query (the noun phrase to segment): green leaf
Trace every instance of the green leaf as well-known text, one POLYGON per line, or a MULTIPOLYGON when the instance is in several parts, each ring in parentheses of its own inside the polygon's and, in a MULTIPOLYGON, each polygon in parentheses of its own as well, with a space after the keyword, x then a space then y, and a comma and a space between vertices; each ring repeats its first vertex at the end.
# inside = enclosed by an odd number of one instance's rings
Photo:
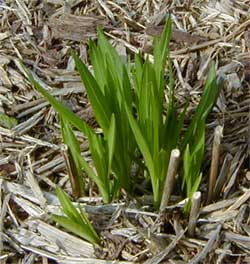
POLYGON ((92 158, 94 162, 97 173, 97 175, 94 171, 85 160, 82 160, 82 165, 84 169, 90 178, 96 183, 105 203, 109 203, 111 199, 109 184, 109 178, 107 178, 108 172, 107 166, 108 164, 105 160, 106 151, 103 149, 104 147, 97 136, 93 135, 91 139, 91 152, 92 158))
POLYGON ((63 212, 68 216, 71 221, 73 221, 77 223, 81 223, 80 215, 71 202, 69 198, 66 194, 62 189, 57 187, 56 190, 57 195, 59 199, 61 205, 63 209, 63 212))
POLYGON ((108 159, 108 174, 110 174, 114 151, 115 149, 115 128, 116 130, 115 117, 113 113, 112 115, 109 130, 107 141, 108 143, 108 154, 109 152, 108 159))
POLYGON ((79 73, 86 90, 93 109, 95 113, 96 117, 97 120, 104 132, 104 133, 108 130, 109 124, 109 118, 111 115, 110 109, 106 106, 105 102, 105 98, 98 84, 95 79, 89 71, 87 67, 85 65, 75 53, 72 53, 75 63, 77 69, 79 73))
POLYGON ((150 151, 141 131, 132 114, 126 106, 126 111, 129 121, 130 124, 139 148, 144 158, 145 162, 146 165, 149 171, 151 178, 154 196, 154 197, 156 201, 156 197, 158 197, 158 184, 159 184, 157 176, 155 174, 155 170, 152 155, 151 157, 150 151))
POLYGON ((8 116, 4 114, 0 114, 0 126, 4 127, 5 128, 10 129, 17 125, 18 123, 18 122, 15 118, 11 117, 8 116))
POLYGON ((212 63, 207 77, 203 95, 202 96, 198 105, 196 109, 195 114, 184 136, 182 143, 182 149, 184 149, 188 142, 193 139, 195 132, 196 134, 197 125, 202 119, 205 121, 209 112, 210 112, 212 108, 216 101, 219 91, 216 81, 216 73, 214 63, 212 63))
POLYGON ((88 134, 90 127, 89 129, 88 125, 75 114, 70 110, 63 104, 57 100, 46 90, 34 79, 30 71, 20 62, 32 85, 44 96, 53 107, 60 115, 74 126, 79 130, 83 132, 86 136, 88 134))
POLYGON ((78 205, 79 213, 72 203, 69 198, 66 194, 62 189, 57 187, 56 190, 57 195, 59 199, 61 205, 66 216, 52 215, 52 218, 62 226, 70 231, 75 234, 91 242, 92 243, 97 243, 99 242, 99 238, 88 218, 86 214, 80 206, 78 203, 78 205))
POLYGON ((92 225, 88 218, 88 217, 85 211, 80 205, 81 204, 78 204, 78 208, 82 219, 82 221, 88 229, 88 233, 89 232, 91 236, 94 241, 99 242, 100 239, 98 235, 92 225))
POLYGON ((106 62, 103 55, 101 51, 91 39, 89 42, 90 55, 91 61, 91 62, 93 66, 95 78, 102 93, 102 94, 106 94, 105 93, 104 87, 106 86, 107 88, 107 84, 104 72, 106 67, 106 62))
POLYGON ((170 39, 172 31, 172 25, 171 16, 169 15, 165 24, 163 32, 160 39, 156 37, 154 40, 154 64, 156 76, 157 84, 160 94, 163 92, 164 87, 162 83, 164 79, 164 74, 167 57, 169 56, 169 47, 170 39))
POLYGON ((98 239, 90 232, 89 232, 88 228, 85 227, 80 224, 79 224, 64 216, 54 215, 52 215, 52 219, 55 221, 60 225, 74 234, 79 236, 93 244, 95 244, 99 243, 99 239, 98 239))

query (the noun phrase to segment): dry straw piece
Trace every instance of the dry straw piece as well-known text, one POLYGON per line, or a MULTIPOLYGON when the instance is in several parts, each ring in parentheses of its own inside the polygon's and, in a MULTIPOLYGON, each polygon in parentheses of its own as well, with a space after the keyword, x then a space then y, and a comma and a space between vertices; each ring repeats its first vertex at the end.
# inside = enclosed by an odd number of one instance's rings
POLYGON ((160 207, 160 211, 163 211, 166 206, 168 205, 170 198, 175 182, 178 166, 180 156, 180 152, 179 149, 173 149, 171 152, 170 160, 164 187, 163 194, 160 207))
POLYGON ((195 232, 196 223, 199 215, 201 200, 201 192, 195 192, 192 197, 192 202, 191 209, 189 217, 188 230, 188 234, 191 236, 193 236, 195 232))

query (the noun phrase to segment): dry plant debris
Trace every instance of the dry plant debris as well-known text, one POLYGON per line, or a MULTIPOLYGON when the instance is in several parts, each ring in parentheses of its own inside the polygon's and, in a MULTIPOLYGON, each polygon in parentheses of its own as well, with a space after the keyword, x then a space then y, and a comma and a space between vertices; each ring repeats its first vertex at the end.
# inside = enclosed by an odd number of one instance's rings
MULTIPOLYGON (((18 121, 0 123, 0 184, 1 196, 0 239, 1 263, 96 263, 215 263, 250 263, 250 209, 249 205, 250 193, 249 160, 250 144, 250 44, 250 1, 207 1, 119 0, 111 1, 97 0, 93 1, 83 0, 66 1, 58 0, 38 1, 0 0, 0 114, 18 121), (176 93, 180 107, 186 96, 191 96, 192 104, 188 110, 191 114, 200 97, 202 85, 211 60, 215 60, 218 75, 221 79, 223 88, 215 108, 210 115, 207 127, 207 156, 205 166, 208 177, 210 165, 215 126, 223 126, 223 137, 220 144, 219 167, 215 203, 205 205, 206 184, 201 186, 203 208, 201 210, 194 238, 190 238, 184 228, 188 223, 181 213, 182 203, 177 203, 178 197, 171 196, 170 204, 161 216, 151 211, 146 198, 139 201, 128 201, 126 194, 119 203, 103 205, 90 183, 89 197, 82 197, 80 201, 104 239, 102 248, 95 248, 90 244, 60 229, 52 224, 49 214, 59 212, 59 204, 54 192, 56 184, 70 192, 69 178, 60 148, 61 140, 57 115, 44 99, 30 86, 20 66, 18 58, 30 67, 43 85, 89 123, 95 126, 95 121, 79 77, 75 72, 70 50, 74 49, 78 50, 83 60, 88 63, 86 40, 90 37, 95 38, 96 26, 102 26, 112 42, 122 56, 141 51, 150 53, 152 48, 152 35, 157 35, 162 29, 166 15, 170 11, 172 15, 174 27, 171 45, 171 54, 176 74, 176 93)), ((88 146, 82 136, 82 151, 88 158, 88 146)))

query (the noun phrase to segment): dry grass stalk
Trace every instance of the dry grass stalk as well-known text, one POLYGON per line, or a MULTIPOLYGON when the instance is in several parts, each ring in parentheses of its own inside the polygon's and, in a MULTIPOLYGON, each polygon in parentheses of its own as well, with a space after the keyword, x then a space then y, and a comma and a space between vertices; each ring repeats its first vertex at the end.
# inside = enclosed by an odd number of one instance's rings
POLYGON ((229 181, 225 187, 224 190, 223 194, 224 198, 228 197, 229 194, 232 190, 235 185, 236 179, 241 167, 243 162, 245 159, 246 158, 245 153, 239 151, 235 156, 231 163, 231 169, 230 167, 231 172, 231 176, 229 181), (241 155, 241 159, 240 157, 241 155))
POLYGON ((237 199, 235 203, 228 208, 227 211, 234 210, 238 209, 242 205, 250 198, 250 190, 249 188, 246 192, 245 190, 245 193, 237 199))
POLYGON ((214 195, 214 189, 216 181, 218 174, 219 159, 220 151, 220 147, 223 130, 224 129, 220 126, 218 126, 215 128, 213 146, 212 153, 212 157, 210 173, 209 177, 208 192, 207 201, 208 205, 213 199, 214 195))
POLYGON ((171 152, 171 154, 168 169, 164 187, 162 199, 160 207, 160 211, 163 211, 166 206, 168 205, 170 198, 174 185, 176 177, 177 170, 180 156, 180 152, 179 149, 173 149, 171 152))
POLYGON ((192 202, 191 209, 189 217, 188 229, 188 233, 190 236, 194 236, 196 224, 199 215, 201 200, 201 192, 195 192, 192 197, 192 202))
POLYGON ((214 198, 219 197, 220 192, 222 191, 223 187, 224 186, 226 181, 227 181, 231 165, 232 157, 230 154, 227 154, 224 160, 223 164, 221 168, 220 173, 216 182, 216 184, 214 190, 214 198))

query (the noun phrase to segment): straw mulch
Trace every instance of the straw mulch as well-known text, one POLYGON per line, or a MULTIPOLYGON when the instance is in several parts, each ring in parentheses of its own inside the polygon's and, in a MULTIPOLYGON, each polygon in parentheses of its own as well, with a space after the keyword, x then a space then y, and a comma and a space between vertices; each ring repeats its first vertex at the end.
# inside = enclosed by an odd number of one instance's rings
MULTIPOLYGON (((14 118, 11 125, 0 116, 0 172, 1 198, 0 237, 1 263, 172 263, 250 263, 250 226, 249 209, 250 187, 249 154, 250 90, 250 1, 177 1, 119 0, 111 1, 97 0, 93 1, 81 0, 68 1, 58 0, 38 1, 0 0, 0 113, 14 118), (87 41, 90 37, 95 38, 97 25, 101 25, 120 54, 125 57, 140 50, 150 54, 152 47, 152 36, 160 33, 168 12, 172 13, 174 29, 171 44, 171 54, 176 75, 176 93, 180 106, 187 96, 192 96, 192 104, 189 110, 191 115, 199 100, 209 64, 214 59, 220 82, 221 91, 216 105, 209 117, 207 125, 207 155, 204 167, 204 179, 208 178, 211 162, 212 147, 215 127, 219 125, 223 126, 223 136, 220 149, 219 168, 222 185, 213 202, 206 206, 207 179, 201 186, 202 198, 202 206, 196 229, 195 236, 191 237, 186 232, 187 220, 182 214, 181 197, 172 197, 171 203, 162 216, 150 209, 150 202, 144 197, 134 201, 124 193, 121 200, 109 205, 103 205, 90 182, 89 196, 80 199, 81 204, 86 210, 103 239, 102 247, 97 248, 60 228, 50 219, 50 214, 59 212, 59 205, 54 191, 56 185, 62 186, 67 192, 71 193, 67 171, 61 151, 61 138, 57 115, 47 102, 30 86, 20 66, 19 59, 36 74, 40 82, 58 98, 91 124, 95 126, 95 121, 79 77, 75 71, 70 53, 70 49, 76 49, 84 61, 88 64, 87 41)), ((83 135, 77 134, 81 142, 84 155, 88 155, 83 135)))

